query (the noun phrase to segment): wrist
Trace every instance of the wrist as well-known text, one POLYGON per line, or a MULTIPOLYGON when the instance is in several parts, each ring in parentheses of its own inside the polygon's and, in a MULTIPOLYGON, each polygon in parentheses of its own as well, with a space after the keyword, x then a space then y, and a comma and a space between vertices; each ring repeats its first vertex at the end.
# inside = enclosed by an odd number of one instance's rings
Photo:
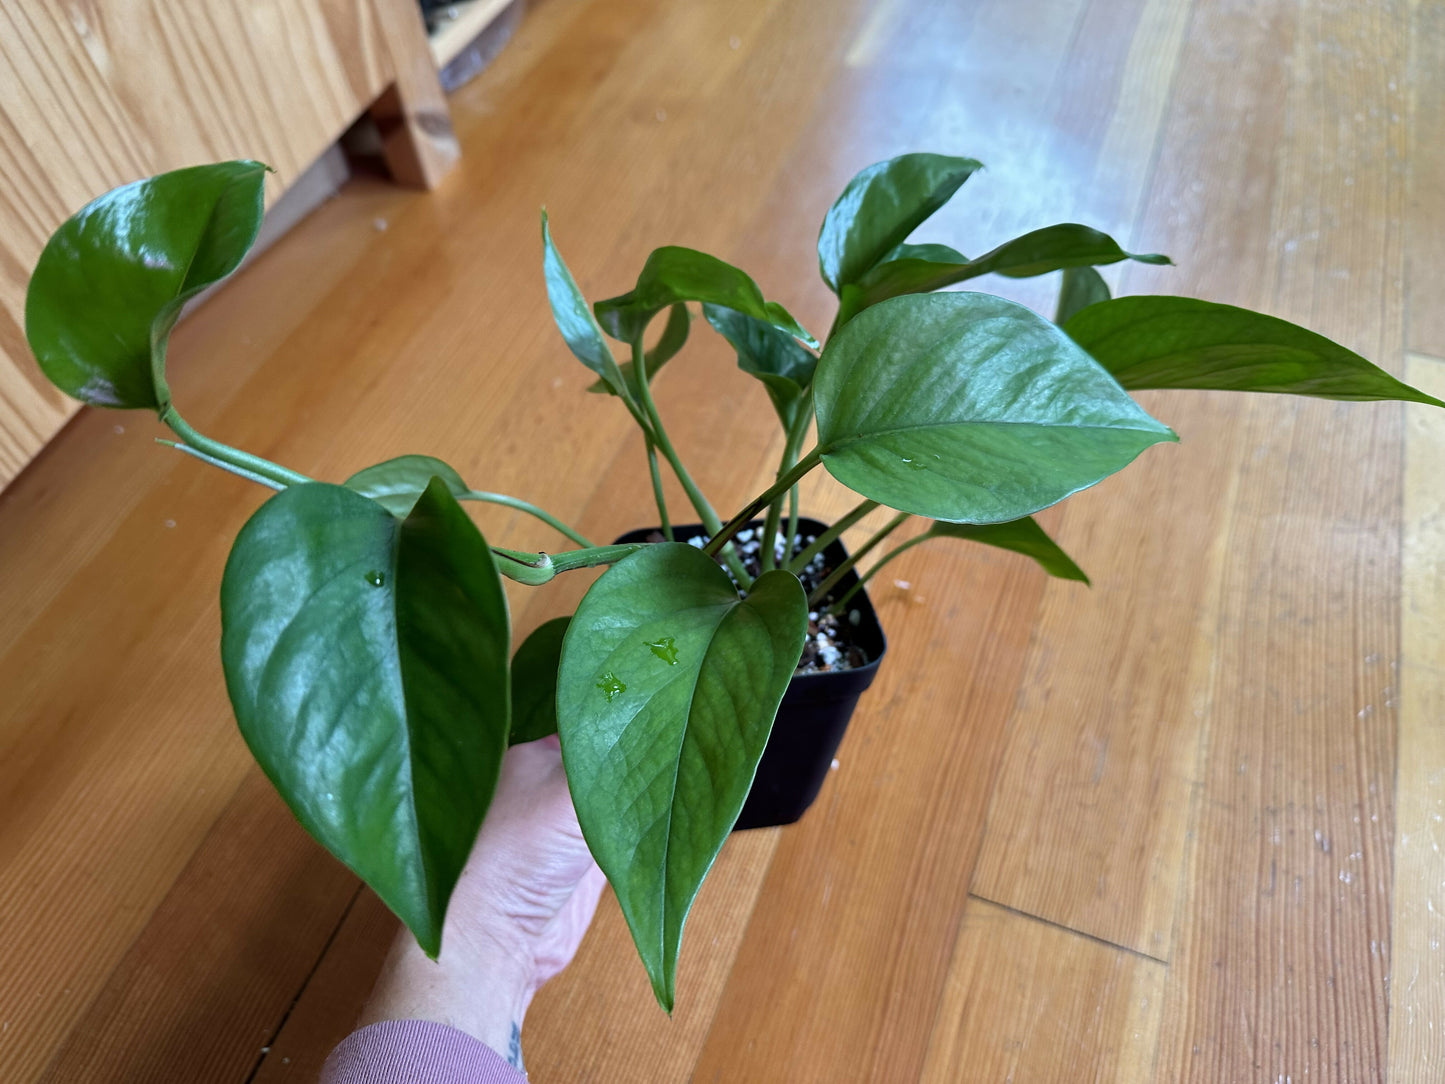
POLYGON ((358 1026, 391 1019, 423 1019, 451 1026, 483 1042, 520 1069, 520 1034, 525 1012, 536 989, 529 965, 502 946, 481 939, 471 942, 458 936, 451 939, 436 962, 428 958, 404 929, 394 944, 358 1026))

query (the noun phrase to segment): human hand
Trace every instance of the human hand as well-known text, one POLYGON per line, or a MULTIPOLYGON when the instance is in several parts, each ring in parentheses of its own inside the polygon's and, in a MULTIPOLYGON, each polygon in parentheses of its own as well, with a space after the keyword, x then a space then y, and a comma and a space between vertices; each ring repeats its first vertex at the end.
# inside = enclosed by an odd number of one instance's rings
POLYGON ((425 1019, 447 1024, 477 1037, 520 1068, 520 1032, 525 1012, 536 990, 571 961, 591 920, 605 881, 582 837, 567 787, 556 737, 510 748, 504 757, 498 787, 471 854, 450 900, 438 961, 429 960, 404 928, 399 934, 359 1024, 396 1019, 425 1019))

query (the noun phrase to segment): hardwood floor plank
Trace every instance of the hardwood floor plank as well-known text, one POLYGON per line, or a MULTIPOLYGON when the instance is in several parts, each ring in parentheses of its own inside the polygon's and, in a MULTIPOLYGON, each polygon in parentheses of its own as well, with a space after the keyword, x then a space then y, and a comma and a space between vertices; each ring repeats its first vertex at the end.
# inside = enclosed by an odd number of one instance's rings
MULTIPOLYGON (((1282 401, 1254 404, 1180 394, 1149 398, 1185 439, 1174 453, 1188 464, 1145 463, 1134 472, 1188 471, 1170 478, 1156 472, 1146 521, 1125 547, 1151 575, 1146 583, 1113 548, 1101 554, 1106 580, 1138 598, 1120 608, 1130 616, 1120 630, 1095 617, 1081 617, 1062 597, 1042 618, 1032 687, 1040 692, 1024 702, 997 793, 1009 796, 992 819, 976 882, 982 895, 1155 955, 1169 956, 1190 802, 1188 790, 1211 702, 1214 610, 1228 535, 1246 411, 1279 409, 1282 401), (1057 690, 1064 702, 1083 706, 1068 719, 1051 718, 1050 688, 1076 678, 1079 683, 1057 690), (1172 668, 1131 669, 1161 658, 1178 660, 1172 668)), ((1296 34, 1291 15, 1282 11, 1263 21, 1229 4, 1200 7, 1176 90, 1157 177, 1137 242, 1173 253, 1182 267, 1165 272, 1130 269, 1125 285, 1143 280, 1156 289, 1269 306, 1274 295, 1266 270, 1280 262, 1271 247, 1290 249, 1290 222, 1271 225, 1280 167, 1270 159, 1286 130, 1283 49, 1296 34), (1227 65, 1227 81, 1212 74, 1227 65)), ((1070 502, 1065 531, 1087 516, 1088 500, 1070 502)), ((1093 556, 1082 542, 1086 567, 1093 556)))
POLYGON ((972 897, 967 905, 921 1079, 926 1084, 964 1080, 1081 1081, 1146 1084, 1156 1079, 1153 1066, 1162 1004, 1163 964, 972 897))
MULTIPOLYGON (((1217 593, 1238 451, 1240 402, 1224 397, 1155 393, 1143 402, 1181 433, 1182 445, 1142 459, 1125 474, 1071 500, 1063 513, 1062 540, 1097 580, 1092 594, 1051 584, 1032 647, 1029 674, 1017 708, 974 884, 980 895, 1154 956, 1168 958, 1200 735, 1213 656, 1211 604, 1217 593), (1132 514, 1117 516, 1122 501, 1132 514)), ((1263 22, 1227 5, 1207 5, 1183 32, 1177 11, 1156 13, 1154 19, 1187 42, 1181 68, 1169 81, 1157 72, 1148 79, 1175 87, 1155 170, 1141 189, 1146 201, 1133 235, 1136 247, 1173 254, 1179 267, 1155 270, 1131 265, 1121 273, 1125 293, 1143 288, 1248 304, 1267 260, 1268 232, 1254 225, 1268 217, 1268 153, 1284 123, 1276 111, 1249 112, 1254 103, 1281 94, 1283 66, 1273 51, 1290 33, 1282 18, 1263 22), (1221 81, 1213 72, 1228 63, 1231 77, 1221 81)))
MULTIPOLYGON (((1402 561, 1402 617, 1399 669, 1399 730, 1394 812, 1393 893, 1390 936, 1389 1080, 1401 1084, 1422 1084, 1437 1079, 1445 1066, 1445 854, 1440 843, 1445 837, 1445 654, 1445 572, 1440 559, 1445 550, 1445 503, 1439 485, 1439 464, 1445 460, 1445 418, 1432 408, 1409 406, 1406 418, 1402 561)), ((1438 397, 1445 393, 1445 361, 1415 356, 1407 361, 1406 380, 1438 397)))
POLYGON ((338 924, 357 879, 307 838, 260 771, 252 767, 210 833, 70 1034, 40 1080, 55 1083, 145 1080, 244 1081, 273 1035, 275 1003, 285 1003, 306 978, 327 935, 338 924))
POLYGON ((255 1073, 246 1084, 316 1084, 328 1053, 356 1027, 359 1003, 372 989, 399 922, 370 890, 357 886, 336 928, 333 939, 323 944, 321 958, 306 982, 293 990, 294 1002, 286 1004, 284 1015, 275 1022, 274 1037, 256 1060, 255 1073))
MULTIPOLYGON (((1249 412, 1241 446, 1253 452, 1241 465, 1222 596, 1218 652, 1191 860, 1167 991, 1160 1075, 1182 1080, 1260 1077, 1378 1079, 1384 1074, 1397 684, 1402 408, 1272 401, 1249 412)), ((1385 105, 1376 124, 1340 124, 1364 99, 1381 94, 1405 57, 1407 25, 1402 6, 1299 8, 1270 210, 1274 247, 1262 302, 1396 369, 1401 364, 1404 172, 1375 167, 1403 153, 1403 124, 1385 105)))
POLYGON ((1445 96, 1440 91, 1440 73, 1445 64, 1445 9, 1440 4, 1416 0, 1410 4, 1409 67, 1394 75, 1389 84, 1392 111, 1402 109, 1409 117, 1408 179, 1406 291, 1407 301, 1407 348, 1436 357, 1445 357, 1445 269, 1439 255, 1439 239, 1445 235, 1445 205, 1440 194, 1445 188, 1445 145, 1438 134, 1445 128, 1445 96))

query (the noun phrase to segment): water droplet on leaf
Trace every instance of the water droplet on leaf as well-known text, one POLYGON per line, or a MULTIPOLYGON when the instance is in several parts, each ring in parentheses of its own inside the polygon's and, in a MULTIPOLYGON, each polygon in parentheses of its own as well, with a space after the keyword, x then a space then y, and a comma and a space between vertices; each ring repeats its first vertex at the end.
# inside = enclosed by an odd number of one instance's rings
POLYGON ((372 570, 365 573, 365 578, 368 583, 374 587, 380 587, 384 585, 385 581, 385 575, 382 571, 376 570, 372 570))
POLYGON ((608 703, 612 702, 616 695, 626 691, 627 686, 610 671, 604 673, 596 684, 597 689, 601 690, 608 703))
POLYGON ((670 665, 676 665, 678 656, 674 637, 667 636, 647 643, 653 654, 670 665))

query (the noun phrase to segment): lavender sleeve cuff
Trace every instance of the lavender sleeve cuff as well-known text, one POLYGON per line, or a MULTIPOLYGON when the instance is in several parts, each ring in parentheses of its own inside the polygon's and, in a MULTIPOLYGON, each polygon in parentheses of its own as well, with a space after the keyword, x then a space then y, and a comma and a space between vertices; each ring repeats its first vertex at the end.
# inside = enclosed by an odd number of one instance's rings
POLYGON ((413 1019, 382 1021, 367 1026, 351 1034, 332 1051, 321 1073, 321 1084, 526 1084, 526 1077, 485 1044, 470 1035, 440 1023, 413 1019))

